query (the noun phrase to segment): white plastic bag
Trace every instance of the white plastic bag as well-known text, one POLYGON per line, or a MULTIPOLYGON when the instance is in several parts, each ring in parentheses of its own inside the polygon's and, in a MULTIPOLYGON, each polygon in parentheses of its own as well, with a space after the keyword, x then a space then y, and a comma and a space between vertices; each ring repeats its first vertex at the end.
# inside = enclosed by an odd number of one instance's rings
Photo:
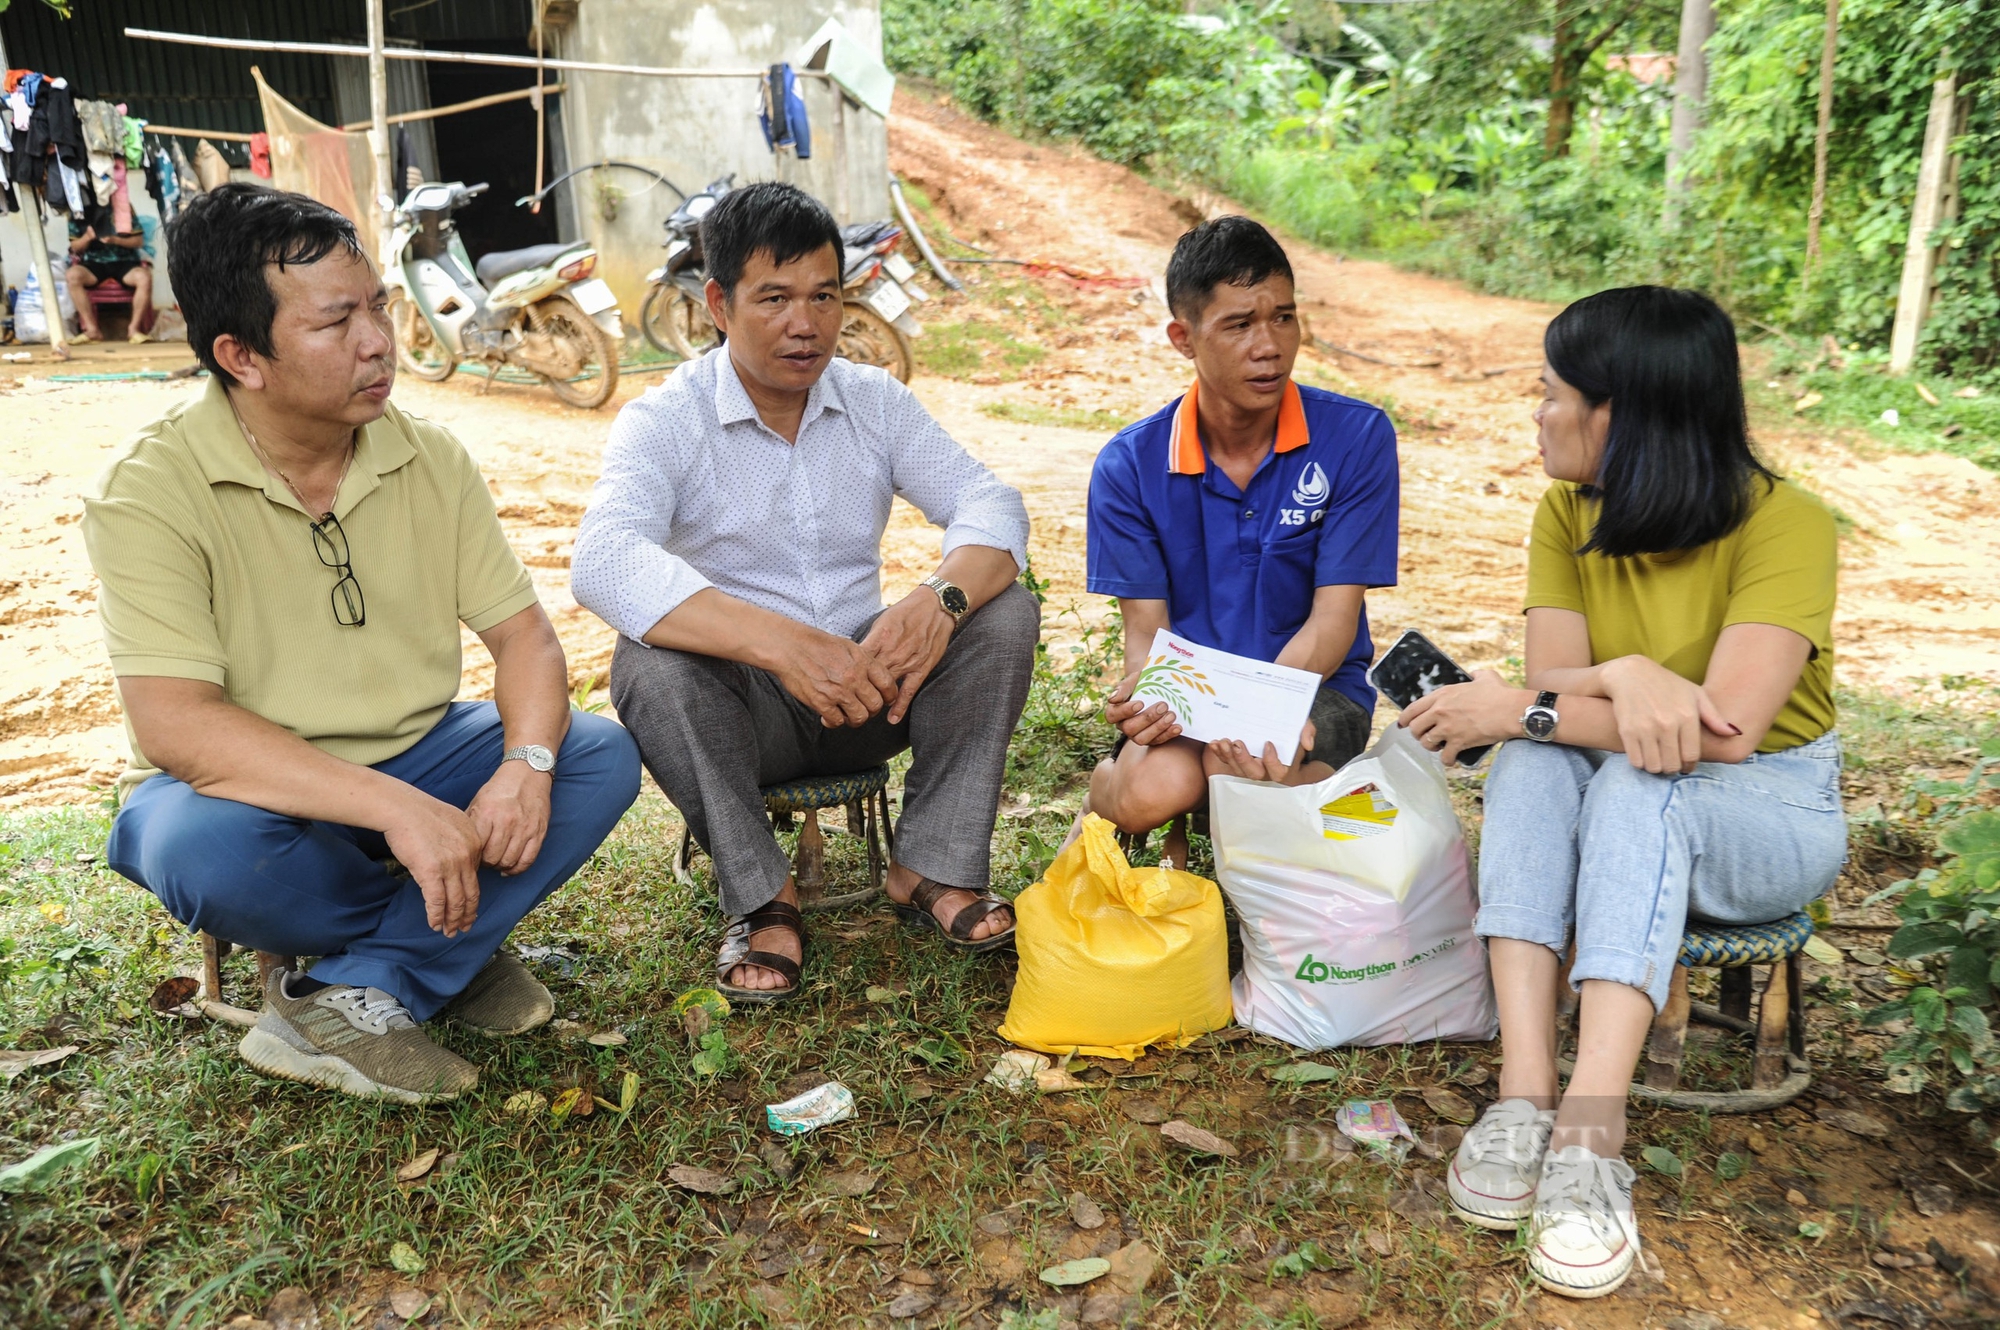
MULTIPOLYGON (((49 339, 38 275, 32 266, 18 291, 14 314, 16 340, 22 343, 47 343, 49 339)), ((66 282, 57 276, 58 304, 65 331, 77 327, 77 316, 66 282)), ((62 256, 52 253, 50 257, 52 270, 58 275, 64 271, 62 256)))
POLYGON ((1232 986, 1236 1020, 1246 1027, 1307 1049, 1439 1039, 1475 1041, 1493 1039, 1498 1026, 1484 946, 1471 931, 1476 903, 1463 833, 1451 805, 1442 767, 1406 731, 1393 726, 1371 749, 1318 785, 1289 787, 1218 776, 1210 781, 1211 826, 1219 881, 1242 921, 1243 967, 1232 986))

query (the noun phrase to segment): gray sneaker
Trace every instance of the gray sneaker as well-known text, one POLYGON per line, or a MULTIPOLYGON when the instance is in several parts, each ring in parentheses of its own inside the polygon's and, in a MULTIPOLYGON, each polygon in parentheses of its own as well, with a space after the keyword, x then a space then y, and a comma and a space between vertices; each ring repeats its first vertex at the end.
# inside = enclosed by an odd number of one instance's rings
POLYGON ((519 958, 504 950, 497 951, 470 983, 441 1013, 448 1019, 486 1036, 504 1036, 521 1034, 541 1026, 553 1016, 553 996, 519 958))
POLYGON ((269 977, 263 1012, 239 1045, 239 1054, 251 1067, 272 1076, 335 1089, 351 1095, 415 1105, 455 1097, 475 1087, 479 1073, 472 1064, 433 1043, 396 998, 378 989, 335 984, 298 998, 287 991, 296 971, 278 970, 269 977))

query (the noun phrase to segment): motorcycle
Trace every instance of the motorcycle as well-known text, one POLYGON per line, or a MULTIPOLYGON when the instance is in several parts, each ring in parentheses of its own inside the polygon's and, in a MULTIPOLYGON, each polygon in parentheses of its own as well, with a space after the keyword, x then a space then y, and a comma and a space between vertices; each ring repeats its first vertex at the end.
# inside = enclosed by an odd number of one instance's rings
POLYGON ((505 364, 536 374, 566 404, 587 409, 601 406, 615 391, 623 331, 617 299, 606 282, 593 277, 598 252, 586 241, 488 253, 473 264, 451 217, 487 190, 487 184, 425 182, 413 188, 395 212, 383 266, 400 365, 407 371, 432 383, 449 379, 463 359, 485 364, 490 379, 505 364))
MULTIPOLYGON (((843 228, 843 324, 835 353, 855 363, 877 365, 907 383, 915 368, 911 340, 923 331, 911 312, 912 304, 930 298, 915 281, 915 269, 895 251, 904 232, 892 221, 855 223, 843 228)), ((693 360, 722 340, 707 310, 705 288, 708 277, 700 248, 699 221, 732 189, 734 174, 713 181, 702 191, 687 198, 665 222, 667 261, 648 275, 648 289, 640 310, 641 331, 649 343, 662 352, 693 360)))

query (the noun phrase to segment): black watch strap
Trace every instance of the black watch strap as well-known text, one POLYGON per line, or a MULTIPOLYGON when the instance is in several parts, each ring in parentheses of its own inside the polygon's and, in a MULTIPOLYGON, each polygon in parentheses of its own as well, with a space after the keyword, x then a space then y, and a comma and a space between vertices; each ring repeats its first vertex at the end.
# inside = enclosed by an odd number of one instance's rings
POLYGON ((1535 701, 1535 707, 1554 709, 1559 695, 1555 692, 1546 690, 1539 693, 1535 701))

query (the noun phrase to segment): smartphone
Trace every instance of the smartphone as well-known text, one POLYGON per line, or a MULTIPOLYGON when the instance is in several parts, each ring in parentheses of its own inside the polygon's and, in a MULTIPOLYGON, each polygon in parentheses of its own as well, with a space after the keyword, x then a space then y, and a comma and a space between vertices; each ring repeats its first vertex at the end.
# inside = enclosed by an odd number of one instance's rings
MULTIPOLYGON (((1407 629, 1366 673, 1367 680, 1401 709, 1442 687, 1472 681, 1468 673, 1419 631, 1407 629)), ((1474 767, 1493 746, 1488 745, 1462 751, 1457 758, 1458 765, 1474 767)))

